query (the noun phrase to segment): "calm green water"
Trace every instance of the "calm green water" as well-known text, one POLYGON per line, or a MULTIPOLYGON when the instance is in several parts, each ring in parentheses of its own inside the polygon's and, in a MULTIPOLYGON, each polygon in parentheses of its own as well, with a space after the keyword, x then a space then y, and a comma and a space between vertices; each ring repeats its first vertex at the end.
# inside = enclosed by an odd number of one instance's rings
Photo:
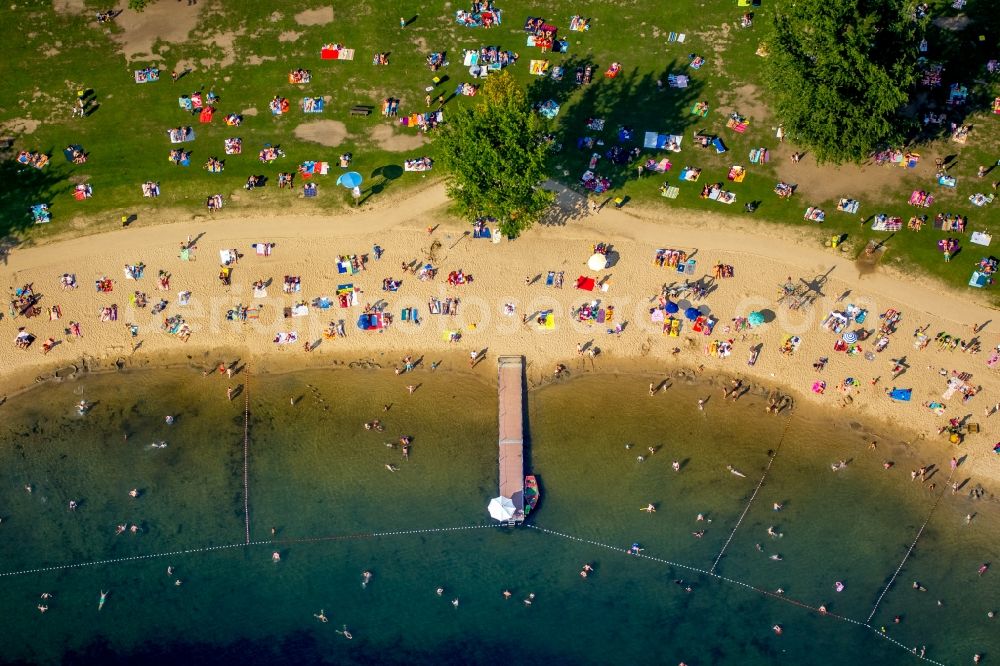
MULTIPOLYGON (((190 553, 1 577, 0 609, 6 622, 0 657, 7 663, 169 663, 212 660, 223 663, 505 663, 527 657, 562 664, 809 664, 908 663, 915 658, 868 630, 700 573, 530 528, 435 531, 370 538, 370 532, 487 525, 486 503, 496 492, 496 392, 491 377, 441 370, 401 378, 384 371, 330 370, 251 378, 250 540, 277 542, 244 546, 243 396, 227 402, 225 387, 243 383, 184 369, 86 377, 23 394, 0 409, 0 572, 196 549, 190 553), (404 435, 414 438, 409 462, 387 445, 404 435), (140 524, 144 533, 115 535, 119 523, 140 524), (42 591, 55 593, 44 616, 36 608, 42 591), (84 418, 73 409, 80 398, 96 403, 84 418), (378 417, 385 431, 366 431, 361 424, 378 417), (597 570, 585 581, 577 574, 585 562, 597 570), (110 589, 107 605, 98 613, 98 592, 110 589), (345 623, 355 638, 349 642, 335 632, 345 623), (359 582, 365 569, 375 574, 367 590, 359 582), (322 608, 331 621, 324 625, 312 617, 322 608), (531 608, 520 602, 530 593, 537 595, 531 608)), ((883 440, 874 454, 861 427, 798 411, 790 418, 764 415, 760 397, 722 404, 719 390, 680 384, 650 399, 645 377, 589 375, 532 391, 529 397, 530 467, 540 476, 544 499, 532 522, 540 528, 623 549, 638 541, 652 557, 710 570, 781 439, 769 477, 715 569, 721 575, 768 591, 781 587, 789 599, 864 622, 934 503, 930 482, 943 489, 950 452, 942 446, 932 459, 912 459, 904 445, 883 440), (909 481, 908 469, 931 462, 946 469, 925 485, 909 481), (829 463, 851 458, 849 469, 833 473, 829 463), (883 472, 884 458, 896 460, 896 470, 883 472), (694 405, 706 394, 712 396, 703 412, 694 405), (745 472, 746 479, 728 473, 726 464, 745 472), (638 510, 650 502, 658 507, 653 515, 638 510)), ((970 663, 974 651, 1000 658, 999 620, 985 616, 1000 600, 997 574, 975 575, 980 563, 999 560, 996 510, 949 491, 872 622, 906 645, 927 645, 927 656, 946 663, 970 663)))

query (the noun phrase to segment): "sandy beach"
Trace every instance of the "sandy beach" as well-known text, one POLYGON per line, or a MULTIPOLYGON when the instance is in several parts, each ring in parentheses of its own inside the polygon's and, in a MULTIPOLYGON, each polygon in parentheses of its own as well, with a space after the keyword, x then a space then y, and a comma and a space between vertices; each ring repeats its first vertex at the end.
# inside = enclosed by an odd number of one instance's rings
MULTIPOLYGON (((785 387, 798 398, 843 411, 845 418, 867 417, 913 427, 917 436, 946 444, 937 430, 953 418, 981 425, 959 448, 979 474, 1000 478, 1000 460, 991 452, 1000 416, 985 416, 1000 394, 1000 375, 986 364, 1000 338, 994 310, 942 288, 882 267, 867 272, 848 257, 751 225, 736 229, 731 221, 706 215, 655 221, 636 211, 607 209, 537 227, 515 242, 472 238, 469 227, 447 217, 444 188, 435 184, 392 208, 380 207, 335 217, 278 216, 254 219, 213 218, 136 227, 12 251, 0 273, 11 290, 31 284, 42 313, 31 318, 6 314, 0 324, 0 356, 6 394, 68 365, 153 364, 182 354, 211 363, 210 350, 234 350, 273 366, 324 365, 343 358, 374 358, 384 365, 400 365, 404 354, 464 356, 486 350, 478 371, 492 375, 497 354, 525 354, 531 382, 550 377, 558 362, 575 372, 630 363, 656 374, 684 367, 785 387), (677 338, 666 335, 650 315, 664 286, 712 276, 716 265, 733 266, 733 277, 709 280, 706 296, 678 295, 679 317, 692 305, 717 321, 711 335, 696 333, 686 319, 677 338), (852 304, 868 312, 863 326, 871 335, 853 356, 833 349, 840 336, 821 327, 828 314, 852 304), (355 325, 365 305, 382 302, 394 323, 380 331, 362 331, 355 325), (681 250, 698 263, 692 276, 653 263, 659 248, 681 250), (872 354, 882 313, 893 308, 902 315, 885 351, 872 354), (796 310, 776 302, 788 278, 813 300, 796 310), (980 343, 980 353, 940 349, 934 338, 940 332, 980 343), (598 309, 615 308, 611 322, 582 322, 570 312, 595 301, 598 309), (160 329, 165 317, 180 315, 191 332, 187 342, 160 329), (611 244, 608 268, 589 271, 587 261, 597 243, 611 244), (232 268, 231 285, 220 282, 220 249, 242 254, 232 268), (949 379, 958 373, 977 394, 966 402, 959 391, 945 399, 949 379), (456 315, 431 315, 428 304, 433 299, 460 299, 456 315), (765 313, 766 324, 740 331, 733 320, 755 310, 765 313), (365 270, 338 272, 339 256, 366 256, 365 270), (355 305, 340 308, 336 289, 343 284, 358 290, 355 305), (436 277, 424 281, 401 265, 434 266, 436 277), (910 402, 891 401, 885 390, 894 387, 913 389, 910 402), (252 313, 245 321, 227 321, 227 312, 241 304, 252 313), (21 328, 36 338, 28 350, 13 344, 21 328), (283 293, 284 276, 299 277, 302 291, 283 293), (712 343, 732 342, 729 357, 709 353, 712 343), (598 285, 592 292, 575 288, 578 276, 593 278, 598 285), (143 278, 127 279, 125 265, 145 264, 143 278), (929 345, 918 350, 913 330, 926 327, 929 345), (789 335, 801 339, 794 354, 779 353, 789 335), (260 279, 268 283, 266 297, 254 297, 252 284, 260 279), (549 271, 563 275, 563 287, 545 286, 549 271), (139 309, 130 302, 135 291, 145 293, 149 305, 139 309), (284 311, 301 302, 307 305, 302 316, 284 317, 284 311), (341 322, 346 335, 327 339, 323 332, 341 322), (417 308, 419 325, 401 318, 403 308, 417 308), (472 280, 449 285, 448 274, 460 271, 472 280), (275 337, 296 332, 295 343, 276 344, 275 337), (385 278, 402 281, 396 291, 383 291, 385 278), (95 280, 111 279, 111 292, 96 290, 95 280), (63 274, 75 275, 76 289, 61 286, 63 274), (755 366, 747 365, 752 347, 762 345, 755 366), (103 311, 116 305, 116 319, 102 322, 103 311), (538 315, 551 310, 552 324, 538 325, 538 315), (169 289, 158 288, 160 271, 169 274, 169 289), (266 255, 255 252, 253 244, 274 244, 266 255), (194 246, 187 262, 178 255, 189 242, 194 246), (328 309, 313 306, 323 296, 333 301, 328 309), (151 314, 160 299, 169 301, 161 313, 151 314), (51 337, 57 343, 46 355, 42 344, 51 337), (182 292, 191 292, 187 306, 177 303, 182 292), (821 372, 813 366, 822 356, 829 359, 821 372), (68 333, 72 321, 79 323, 79 337, 68 333), (58 320, 49 319, 53 305, 62 313, 58 320), (941 403, 936 413, 924 403, 941 403), (376 261, 373 246, 385 251, 376 261), (986 327, 973 335, 972 324, 986 327)), ((562 192, 563 210, 581 207, 574 194, 562 192)))

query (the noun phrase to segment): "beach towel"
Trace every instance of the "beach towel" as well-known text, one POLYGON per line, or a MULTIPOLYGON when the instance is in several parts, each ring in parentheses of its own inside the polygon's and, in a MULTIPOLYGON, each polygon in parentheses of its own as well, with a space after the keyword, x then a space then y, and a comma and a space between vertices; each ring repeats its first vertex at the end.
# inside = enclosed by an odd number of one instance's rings
POLYGON ((593 278, 582 276, 578 276, 576 283, 576 288, 579 289, 589 291, 593 291, 596 283, 595 279, 593 278))
POLYGON ((848 213, 855 214, 859 211, 859 202, 855 200, 846 198, 841 198, 838 203, 837 210, 848 213))
POLYGON ((540 76, 546 74, 550 65, 548 60, 531 60, 529 64, 529 70, 531 74, 540 76))
POLYGON ((679 194, 679 188, 674 186, 670 186, 661 189, 662 196, 671 199, 676 199, 679 194))
POLYGON ((901 401, 910 401, 912 394, 912 389, 905 389, 893 388, 889 393, 889 397, 894 400, 901 401))
POLYGON ((302 108, 304 113, 322 113, 325 107, 325 100, 321 97, 305 97, 302 102, 302 108))
POLYGON ((684 33, 669 32, 667 41, 670 43, 684 43, 686 39, 686 34, 684 33))
POLYGON ((170 142, 176 144, 194 140, 195 136, 195 133, 192 127, 186 127, 184 128, 177 128, 168 130, 168 135, 170 139, 170 142))
POLYGON ((712 141, 712 145, 715 147, 717 154, 721 154, 726 152, 727 148, 719 137, 717 137, 712 141))
POLYGON ((343 60, 348 61, 354 59, 355 51, 356 50, 344 48, 338 45, 325 45, 321 50, 321 59, 326 60, 343 60))
POLYGON ((662 134, 648 131, 644 133, 643 146, 645 148, 661 150, 666 150, 674 152, 680 152, 683 137, 679 135, 662 134))
POLYGON ((989 246, 992 239, 991 235, 985 232, 974 232, 971 234, 970 241, 971 243, 980 245, 985 246, 989 246))
POLYGON ((684 88, 688 87, 689 79, 686 75, 679 75, 669 74, 668 77, 668 86, 675 88, 684 88))

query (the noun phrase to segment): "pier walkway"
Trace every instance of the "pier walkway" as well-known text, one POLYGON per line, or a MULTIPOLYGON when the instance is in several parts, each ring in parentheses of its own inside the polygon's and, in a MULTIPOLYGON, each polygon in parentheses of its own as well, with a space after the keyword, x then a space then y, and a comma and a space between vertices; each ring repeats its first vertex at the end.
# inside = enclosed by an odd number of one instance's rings
POLYGON ((511 499, 516 510, 511 522, 522 522, 524 518, 524 468, 523 451, 524 441, 523 418, 523 379, 524 365, 522 356, 502 356, 498 358, 499 436, 499 495, 511 499))

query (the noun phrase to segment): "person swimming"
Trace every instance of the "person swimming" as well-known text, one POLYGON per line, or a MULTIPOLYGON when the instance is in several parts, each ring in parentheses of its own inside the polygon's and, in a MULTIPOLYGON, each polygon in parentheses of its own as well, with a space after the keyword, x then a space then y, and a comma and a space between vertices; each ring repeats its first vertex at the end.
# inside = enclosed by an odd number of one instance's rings
POLYGON ((726 468, 729 471, 733 474, 737 476, 745 478, 745 474, 731 465, 727 465, 726 468))
POLYGON ((443 596, 444 590, 444 588, 443 587, 439 587, 436 589, 436 593, 438 597, 443 596))
POLYGON ((640 509, 640 510, 648 513, 652 513, 656 512, 656 508, 655 508, 654 504, 650 503, 645 507, 640 509))
POLYGON ((328 619, 323 609, 322 608, 318 614, 314 614, 314 617, 320 621, 320 622, 327 623, 328 619))
POLYGON ((346 624, 342 625, 342 630, 337 630, 337 633, 343 636, 349 640, 353 639, 351 632, 347 628, 346 624))
POLYGON ((776 561, 780 561, 783 559, 780 554, 774 554, 770 556, 769 555, 769 559, 776 561))
POLYGON ((165 418, 165 423, 168 425, 172 425, 174 422, 174 416, 172 415, 166 415, 165 418))
POLYGON ((505 600, 509 600, 512 596, 512 593, 508 590, 504 590, 502 594, 505 599, 505 600))
POLYGON ((101 611, 106 602, 109 591, 105 591, 101 590, 99 600, 98 610, 101 611))
POLYGON ((363 589, 367 587, 372 578, 372 574, 369 570, 362 571, 362 582, 361 584, 363 589))
POLYGON ((281 559, 280 553, 278 551, 274 551, 271 557, 272 563, 279 563, 281 559))
POLYGON ((456 598, 451 601, 452 606, 457 609, 459 606, 459 600, 460 599, 456 598))
POLYGON ((776 502, 774 503, 773 504, 773 510, 775 511, 779 511, 783 509, 783 504, 776 502))

